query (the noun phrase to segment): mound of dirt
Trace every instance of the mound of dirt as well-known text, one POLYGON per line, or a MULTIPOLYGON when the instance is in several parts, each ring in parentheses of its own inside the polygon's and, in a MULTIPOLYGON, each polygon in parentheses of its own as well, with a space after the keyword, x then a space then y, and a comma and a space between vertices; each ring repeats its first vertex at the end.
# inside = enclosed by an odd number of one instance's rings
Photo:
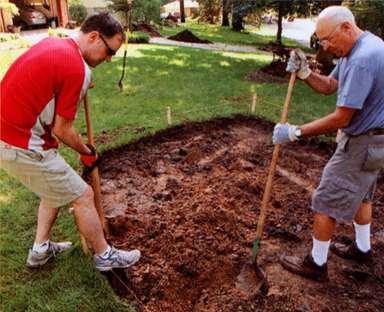
MULTIPOLYGON (((239 286, 238 277, 243 265, 250 257, 260 206, 273 149, 271 142, 272 124, 260 119, 237 116, 198 123, 191 123, 171 128, 103 154, 100 169, 104 211, 109 219, 111 232, 110 241, 119 248, 139 248, 143 257, 133 269, 110 272, 108 278, 118 294, 129 299, 139 311, 201 312, 212 311, 226 312, 245 311, 384 311, 384 261, 384 184, 378 183, 374 213, 375 225, 372 229, 372 241, 375 261, 369 266, 358 265, 331 255, 329 261, 330 282, 320 283, 302 278, 285 271, 279 264, 279 257, 284 253, 293 253, 300 256, 307 254, 311 245, 312 214, 309 208, 311 194, 318 183, 324 166, 331 154, 334 146, 314 141, 301 141, 283 146, 273 185, 272 197, 267 215, 258 263, 268 274, 269 294, 249 296, 239 286)), ((350 225, 338 225, 336 240, 345 240, 353 237, 354 231, 350 225)))
POLYGON ((286 62, 280 60, 276 60, 265 66, 260 69, 251 72, 247 74, 244 78, 246 80, 253 81, 259 83, 287 83, 289 75, 286 71, 286 62))
POLYGON ((212 43, 212 42, 208 40, 204 40, 199 38, 192 33, 192 32, 187 29, 185 30, 180 32, 173 36, 168 37, 168 39, 177 41, 193 43, 200 43, 207 44, 212 43))
POLYGON ((138 31, 147 33, 152 37, 162 37, 160 33, 154 26, 144 23, 140 23, 138 24, 133 24, 133 29, 134 31, 138 31))

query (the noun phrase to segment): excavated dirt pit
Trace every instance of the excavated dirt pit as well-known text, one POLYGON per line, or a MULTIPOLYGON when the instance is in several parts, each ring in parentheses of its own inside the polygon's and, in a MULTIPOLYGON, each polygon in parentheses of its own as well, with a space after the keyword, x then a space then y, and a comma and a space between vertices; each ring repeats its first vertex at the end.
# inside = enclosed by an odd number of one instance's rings
MULTIPOLYGON (((282 269, 278 259, 284 252, 305 255, 310 250, 312 215, 309 206, 311 193, 318 183, 324 166, 335 147, 313 140, 283 146, 273 187, 272 198, 265 225, 263 239, 257 263, 264 268, 268 276, 269 290, 266 295, 250 295, 241 290, 237 277, 244 263, 249 260, 263 191, 273 148, 271 137, 273 125, 260 119, 237 116, 232 119, 219 119, 201 123, 190 123, 163 131, 104 154, 101 167, 103 206, 110 225, 112 243, 121 248, 139 248, 143 258, 132 269, 115 271, 106 275, 117 294, 128 299, 138 311, 343 311, 384 311, 384 197, 383 176, 380 177, 376 194, 372 238, 375 260, 368 267, 330 255, 328 265, 330 281, 325 283, 314 282, 294 275, 282 269)), ((349 225, 338 225, 335 240, 345 241, 353 237, 353 228, 349 225)))

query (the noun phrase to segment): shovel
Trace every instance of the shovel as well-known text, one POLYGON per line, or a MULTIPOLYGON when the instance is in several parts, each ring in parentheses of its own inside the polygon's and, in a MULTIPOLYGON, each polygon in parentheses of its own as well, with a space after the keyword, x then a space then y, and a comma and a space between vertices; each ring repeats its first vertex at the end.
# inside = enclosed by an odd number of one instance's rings
MULTIPOLYGON (((91 182, 94 193, 94 201, 97 212, 103 229, 105 234, 108 235, 109 233, 108 225, 104 217, 104 213, 101 204, 101 194, 100 179, 99 172, 97 166, 91 170, 91 182)), ((88 144, 94 146, 94 142, 93 131, 91 123, 88 97, 87 93, 84 97, 84 106, 86 125, 87 130, 88 144)), ((82 248, 85 253, 88 253, 88 246, 85 239, 82 235, 81 238, 82 248)))
MULTIPOLYGON (((266 274, 262 268, 257 265, 257 256, 259 251, 266 214, 267 206, 269 202, 271 193, 272 184, 280 152, 281 144, 275 145, 264 192, 261 205, 260 214, 258 221, 255 239, 253 240, 252 256, 250 261, 243 266, 240 273, 237 278, 237 287, 244 291, 250 296, 254 296, 260 293, 265 295, 268 291, 268 283, 266 274)), ((296 72, 291 73, 291 74, 286 97, 281 117, 280 123, 286 123, 287 121, 289 106, 291 101, 292 93, 296 77, 296 72)))

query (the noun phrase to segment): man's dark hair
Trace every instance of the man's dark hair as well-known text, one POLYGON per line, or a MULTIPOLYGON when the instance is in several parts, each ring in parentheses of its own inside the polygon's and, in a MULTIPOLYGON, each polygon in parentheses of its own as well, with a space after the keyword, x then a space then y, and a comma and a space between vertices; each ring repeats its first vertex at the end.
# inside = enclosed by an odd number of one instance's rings
POLYGON ((85 34, 89 33, 93 31, 96 31, 100 33, 105 37, 110 38, 117 34, 121 34, 124 39, 124 32, 122 26, 119 21, 116 20, 110 13, 106 12, 95 14, 90 16, 85 20, 81 26, 80 30, 85 34))

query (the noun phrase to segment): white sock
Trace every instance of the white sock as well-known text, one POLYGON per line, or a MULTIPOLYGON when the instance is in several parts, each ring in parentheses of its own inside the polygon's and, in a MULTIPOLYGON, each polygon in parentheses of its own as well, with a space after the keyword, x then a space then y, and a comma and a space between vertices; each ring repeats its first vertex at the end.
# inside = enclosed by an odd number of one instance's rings
POLYGON ((49 246, 49 240, 46 241, 40 244, 34 243, 32 249, 34 251, 38 253, 42 253, 47 251, 49 246))
POLYGON ((107 258, 111 250, 111 248, 109 244, 107 248, 104 252, 103 252, 99 254, 98 255, 98 256, 103 258, 107 258))
POLYGON ((355 238, 358 249, 362 251, 362 252, 366 252, 370 250, 371 249, 370 236, 370 223, 364 225, 360 225, 354 222, 353 222, 355 230, 355 238))
POLYGON ((320 241, 316 239, 313 236, 313 244, 312 251, 311 253, 314 261, 317 265, 321 266, 327 262, 327 257, 330 244, 330 240, 328 241, 320 241))

